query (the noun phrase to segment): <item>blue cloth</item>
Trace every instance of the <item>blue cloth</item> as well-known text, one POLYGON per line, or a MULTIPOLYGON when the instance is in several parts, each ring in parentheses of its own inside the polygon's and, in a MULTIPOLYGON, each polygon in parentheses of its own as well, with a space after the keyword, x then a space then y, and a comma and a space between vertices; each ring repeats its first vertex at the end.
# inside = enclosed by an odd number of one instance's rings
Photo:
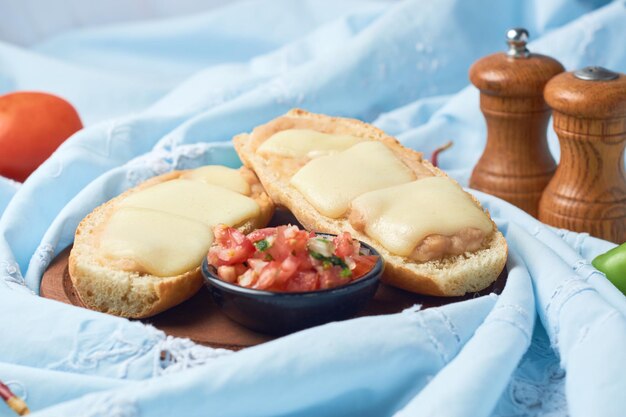
MULTIPOLYGON (((625 37, 626 1, 475 1, 273 1, 246 2, 194 17, 85 30, 60 36, 27 50, 0 44, 0 93, 21 89, 43 89, 60 95, 75 103, 87 127, 73 136, 19 188, 0 181, 0 208, 10 200, 0 220, 0 377, 28 402, 35 415, 138 416, 321 416, 623 416, 626 409, 626 299, 588 261, 615 245, 583 234, 549 228, 502 200, 474 191, 492 215, 509 243, 508 280, 503 293, 422 311, 417 306, 399 314, 356 319, 318 327, 235 353, 202 347, 135 322, 57 303, 37 296, 41 276, 51 259, 71 243, 77 223, 94 207, 151 176, 172 170, 212 163, 240 165, 229 139, 294 107, 364 119, 399 137, 402 142, 427 154, 452 138, 456 145, 440 157, 440 165, 464 185, 484 146, 485 129, 475 88, 468 87, 467 70, 477 58, 503 49, 503 33, 511 26, 526 26, 532 34, 531 50, 552 55, 570 70, 593 63, 626 73, 625 37)), ((550 133, 551 148, 558 157, 558 144, 550 133)), ((0 416, 11 415, 7 407, 0 403, 0 416)))
POLYGON ((20 185, 18 182, 0 176, 0 214, 2 213, 9 202, 17 191, 20 185))

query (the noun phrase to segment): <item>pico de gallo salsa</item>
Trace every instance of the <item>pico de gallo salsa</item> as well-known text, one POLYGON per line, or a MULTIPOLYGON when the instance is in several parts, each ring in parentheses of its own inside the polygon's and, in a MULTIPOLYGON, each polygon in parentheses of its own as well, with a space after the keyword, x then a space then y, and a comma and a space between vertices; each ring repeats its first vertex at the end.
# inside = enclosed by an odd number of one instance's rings
POLYGON ((300 229, 296 226, 290 225, 259 229, 245 235, 236 229, 223 225, 219 225, 214 228, 214 242, 207 255, 208 263, 216 268, 218 277, 223 281, 254 289, 288 292, 302 292, 333 288, 353 282, 363 276, 373 268, 377 261, 377 256, 361 254, 360 243, 347 232, 342 233, 333 239, 300 229))

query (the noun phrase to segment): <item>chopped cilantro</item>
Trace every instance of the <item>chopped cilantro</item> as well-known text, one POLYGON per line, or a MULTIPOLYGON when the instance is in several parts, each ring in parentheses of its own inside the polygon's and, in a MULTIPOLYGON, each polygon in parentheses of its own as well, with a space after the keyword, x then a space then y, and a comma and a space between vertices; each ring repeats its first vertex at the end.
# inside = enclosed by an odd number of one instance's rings
POLYGON ((351 277, 352 275, 352 273, 350 269, 346 267, 347 268, 343 268, 340 274, 341 277, 346 278, 351 277))
POLYGON ((319 253, 314 251, 309 251, 310 256, 317 260, 321 260, 322 261, 326 259, 326 257, 319 253))
POLYGON ((347 268, 347 265, 344 260, 335 255, 328 256, 328 257, 323 255, 318 252, 313 251, 309 251, 310 256, 317 260, 319 260, 323 262, 323 266, 327 267, 326 266, 326 263, 329 263, 331 265, 339 266, 343 268, 347 268))
POLYGON ((328 257, 328 259, 333 265, 340 266, 343 268, 347 268, 347 266, 344 260, 340 258, 335 255, 331 255, 333 256, 328 257))
POLYGON ((269 247, 270 246, 268 241, 266 239, 262 239, 262 240, 255 242, 254 243, 254 247, 255 245, 256 249, 262 252, 266 251, 269 247))

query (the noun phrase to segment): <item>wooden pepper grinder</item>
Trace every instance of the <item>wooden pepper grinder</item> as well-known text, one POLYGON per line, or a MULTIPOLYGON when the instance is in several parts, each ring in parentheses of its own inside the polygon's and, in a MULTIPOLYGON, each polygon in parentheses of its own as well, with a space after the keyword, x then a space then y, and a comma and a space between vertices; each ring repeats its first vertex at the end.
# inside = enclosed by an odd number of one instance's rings
POLYGON ((560 140, 561 155, 559 165, 540 202, 539 219, 544 222, 559 227, 581 232, 587 232, 594 236, 619 243, 626 241, 626 179, 624 167, 624 152, 626 144, 626 75, 613 72, 600 67, 588 67, 580 70, 559 75, 548 83, 545 90, 545 99, 554 111, 554 128, 560 140))
POLYGON ((480 91, 480 107, 487 122, 487 142, 484 152, 470 177, 470 187, 499 197, 517 206, 536 217, 542 192, 554 173, 556 165, 547 145, 546 132, 551 111, 544 100, 543 91, 546 84, 552 77, 564 71, 563 66, 556 60, 547 56, 530 53, 526 47, 528 32, 520 27, 507 31, 508 51, 487 56, 474 63, 469 72, 470 80, 480 91))

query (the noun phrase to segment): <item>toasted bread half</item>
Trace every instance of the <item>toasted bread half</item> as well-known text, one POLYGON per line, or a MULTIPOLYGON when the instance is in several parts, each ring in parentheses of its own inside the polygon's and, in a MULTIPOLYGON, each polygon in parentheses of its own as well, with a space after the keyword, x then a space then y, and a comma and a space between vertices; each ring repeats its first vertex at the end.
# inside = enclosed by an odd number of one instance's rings
MULTIPOLYGON (((153 178, 126 192, 98 207, 81 221, 76 231, 74 244, 69 257, 69 271, 72 282, 84 304, 91 309, 129 318, 142 318, 154 315, 186 300, 196 293, 204 283, 199 266, 183 274, 175 276, 161 277, 139 272, 133 272, 119 268, 117 264, 98 255, 99 239, 100 232, 110 216, 124 199, 137 192, 160 183, 179 178, 187 171, 174 171, 153 178)), ((236 227, 243 232, 247 233, 268 223, 273 213, 274 205, 253 172, 243 166, 239 172, 250 186, 251 196, 260 206, 260 215, 236 227)))
MULTIPOLYGON (((256 128, 249 134, 240 134, 234 138, 234 144, 237 152, 246 166, 254 170, 267 192, 275 203, 287 207, 307 229, 329 233, 348 231, 356 238, 369 244, 378 250, 386 261, 383 279, 386 283, 417 293, 440 296, 457 296, 484 289, 496 280, 503 269, 507 258, 507 243, 492 220, 493 230, 484 240, 482 248, 474 252, 447 256, 442 259, 420 262, 390 253, 380 244, 366 235, 354 229, 346 217, 332 219, 319 213, 290 182, 291 178, 305 162, 266 154, 262 155, 257 152, 258 147, 276 132, 289 129, 309 129, 332 134, 347 134, 369 140, 383 142, 406 165, 413 171, 418 179, 430 176, 448 177, 445 173, 422 158, 422 154, 404 147, 395 139, 379 129, 358 120, 314 114, 300 109, 294 109, 284 115, 256 128)), ((468 194, 476 205, 482 209, 480 203, 472 196, 468 194)))

